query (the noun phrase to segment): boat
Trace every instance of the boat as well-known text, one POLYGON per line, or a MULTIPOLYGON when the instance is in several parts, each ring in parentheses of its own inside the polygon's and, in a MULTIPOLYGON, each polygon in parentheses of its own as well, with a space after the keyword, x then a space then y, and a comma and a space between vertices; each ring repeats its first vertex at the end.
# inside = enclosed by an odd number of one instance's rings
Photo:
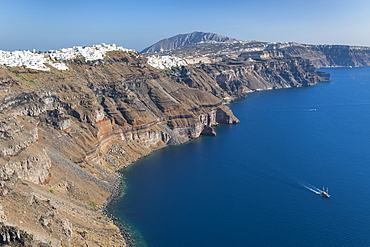
POLYGON ((322 197, 329 198, 330 196, 329 192, 328 194, 328 189, 327 187, 325 191, 324 187, 323 190, 321 192, 322 197))

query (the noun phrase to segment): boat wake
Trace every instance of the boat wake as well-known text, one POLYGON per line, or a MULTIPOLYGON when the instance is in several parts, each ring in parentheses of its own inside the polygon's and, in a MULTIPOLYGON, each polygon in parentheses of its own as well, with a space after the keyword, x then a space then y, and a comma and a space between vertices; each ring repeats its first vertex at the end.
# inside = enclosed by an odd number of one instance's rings
POLYGON ((287 172, 283 169, 274 163, 266 161, 268 162, 263 162, 268 169, 264 171, 254 169, 248 166, 243 165, 239 164, 232 164, 233 166, 239 168, 237 169, 242 169, 251 174, 255 176, 258 176, 263 178, 272 180, 292 186, 304 190, 308 190, 316 194, 320 195, 324 197, 329 198, 328 190, 320 189, 308 183, 303 180, 296 177, 294 175, 287 172))
POLYGON ((312 192, 320 195, 322 192, 321 190, 309 184, 305 185, 301 183, 299 183, 300 185, 312 192))

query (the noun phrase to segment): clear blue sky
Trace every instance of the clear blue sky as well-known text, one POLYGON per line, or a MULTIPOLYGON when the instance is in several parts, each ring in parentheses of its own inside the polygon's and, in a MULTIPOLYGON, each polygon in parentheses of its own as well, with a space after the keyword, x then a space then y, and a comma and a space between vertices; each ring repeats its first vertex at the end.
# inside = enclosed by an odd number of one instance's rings
POLYGON ((195 31, 212 32, 243 40, 284 41, 292 41, 313 44, 346 44, 370 46, 370 0, 362 0, 241 0, 237 1, 233 0, 188 0, 184 1, 152 0, 106 0, 102 1, 68 0, 0 0, 0 50, 32 49, 43 50, 56 49, 78 45, 91 45, 101 43, 113 43, 140 51, 144 48, 164 38, 168 38, 181 33, 189 33, 195 31))

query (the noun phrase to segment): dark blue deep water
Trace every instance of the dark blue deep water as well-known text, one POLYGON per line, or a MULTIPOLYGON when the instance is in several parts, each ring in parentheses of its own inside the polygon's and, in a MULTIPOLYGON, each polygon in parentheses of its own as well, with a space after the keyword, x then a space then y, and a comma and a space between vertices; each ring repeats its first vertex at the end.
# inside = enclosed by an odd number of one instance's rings
POLYGON ((197 246, 370 246, 370 67, 360 68, 321 69, 332 74, 332 81, 322 83, 313 87, 276 90, 253 93, 245 99, 230 105, 236 116, 241 120, 241 124, 217 127, 217 137, 203 137, 184 145, 160 150, 124 171, 125 193, 110 209, 113 214, 132 226, 131 230, 148 246, 164 247, 197 246), (323 198, 303 186, 329 187, 330 199, 323 198))

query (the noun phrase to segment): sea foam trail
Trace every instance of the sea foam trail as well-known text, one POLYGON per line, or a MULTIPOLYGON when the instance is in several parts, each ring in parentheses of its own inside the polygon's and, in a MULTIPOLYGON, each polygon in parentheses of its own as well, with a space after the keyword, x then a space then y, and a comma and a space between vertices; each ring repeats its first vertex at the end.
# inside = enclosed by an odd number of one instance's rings
POLYGON ((303 187, 315 193, 316 194, 321 194, 321 190, 318 188, 294 176, 294 175, 287 172, 273 162, 269 162, 268 160, 263 160, 266 162, 260 162, 266 165, 265 166, 269 168, 268 171, 258 171, 248 166, 240 164, 233 163, 232 166, 239 168, 237 169, 242 169, 251 174, 268 179, 287 184, 288 185, 298 188, 302 188, 303 187), (273 172, 273 175, 268 173, 273 172))
POLYGON ((303 184, 300 184, 300 185, 313 192, 317 194, 321 194, 321 191, 317 188, 313 186, 312 187, 314 188, 311 188, 303 184))

